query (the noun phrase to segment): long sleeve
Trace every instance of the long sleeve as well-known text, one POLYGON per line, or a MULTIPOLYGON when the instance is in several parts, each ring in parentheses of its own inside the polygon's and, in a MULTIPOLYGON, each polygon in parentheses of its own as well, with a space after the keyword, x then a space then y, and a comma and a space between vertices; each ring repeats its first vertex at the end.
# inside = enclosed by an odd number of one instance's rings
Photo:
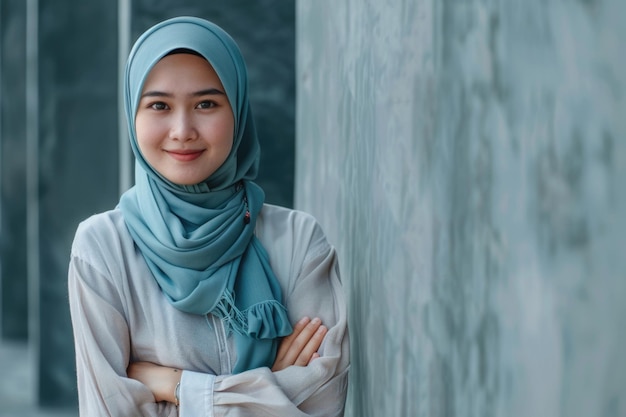
MULTIPOLYGON (((278 372, 273 372, 267 368, 260 368, 233 375, 204 376, 200 374, 182 373, 180 417, 203 416, 209 417, 228 416, 234 417, 283 416, 287 417, 308 416, 343 416, 348 379, 349 357, 346 305, 340 281, 335 250, 327 243, 318 225, 305 216, 303 224, 297 225, 296 229, 307 229, 304 234, 299 232, 285 239, 283 234, 261 236, 271 251, 280 248, 282 244, 295 245, 289 253, 293 255, 292 269, 287 272, 296 277, 285 284, 286 302, 290 317, 293 322, 304 316, 320 317, 329 330, 320 349, 321 357, 305 367, 292 366, 278 372), (197 399, 198 391, 204 391, 202 404, 189 404, 190 399, 185 398, 187 389, 192 390, 197 399)), ((303 219, 300 213, 298 220, 303 219)))
POLYGON ((118 291, 107 278, 81 259, 73 257, 70 263, 68 280, 71 317, 74 331, 80 416, 176 416, 176 409, 163 403, 155 404, 153 394, 142 383, 125 377, 130 353, 130 335, 118 291))

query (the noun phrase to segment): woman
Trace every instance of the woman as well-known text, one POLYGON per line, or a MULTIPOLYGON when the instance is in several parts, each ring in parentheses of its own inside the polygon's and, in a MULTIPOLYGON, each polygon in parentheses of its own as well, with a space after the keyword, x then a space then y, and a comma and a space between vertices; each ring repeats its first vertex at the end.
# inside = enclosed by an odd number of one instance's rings
POLYGON ((179 17, 155 25, 139 38, 129 56, 125 76, 125 104, 132 147, 136 160, 136 185, 123 195, 116 209, 93 216, 79 225, 72 248, 69 275, 69 294, 76 349, 80 414, 86 416, 307 416, 342 416, 348 378, 349 356, 345 304, 338 274, 336 253, 313 218, 305 213, 265 204, 263 191, 252 181, 257 175, 259 147, 248 99, 246 67, 236 44, 221 28, 199 18, 179 17))

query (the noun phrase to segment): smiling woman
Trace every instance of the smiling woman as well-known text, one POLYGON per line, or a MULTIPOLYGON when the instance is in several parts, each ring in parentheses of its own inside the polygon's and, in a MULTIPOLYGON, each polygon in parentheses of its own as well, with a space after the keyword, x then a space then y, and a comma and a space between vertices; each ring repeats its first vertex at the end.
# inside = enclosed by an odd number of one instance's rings
POLYGON ((122 196, 116 209, 92 216, 79 225, 72 248, 69 275, 70 305, 75 338, 80 414, 86 416, 308 416, 343 416, 349 364, 346 310, 335 253, 315 219, 306 213, 266 204, 263 190, 254 182, 258 168, 260 150, 247 93, 247 74, 242 55, 231 37, 214 24, 197 18, 180 17, 157 24, 139 38, 129 56, 125 76, 125 106, 131 146, 136 160, 136 184, 122 196))

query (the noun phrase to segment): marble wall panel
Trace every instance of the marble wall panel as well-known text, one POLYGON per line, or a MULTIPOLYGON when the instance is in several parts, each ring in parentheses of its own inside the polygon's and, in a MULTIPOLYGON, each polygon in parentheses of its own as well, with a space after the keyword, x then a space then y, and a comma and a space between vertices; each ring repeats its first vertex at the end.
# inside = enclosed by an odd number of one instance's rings
POLYGON ((92 214, 112 208, 118 200, 117 51, 117 8, 108 1, 91 1, 87 2, 40 0, 36 10, 30 9, 37 21, 37 62, 38 79, 36 111, 38 142, 30 161, 36 161, 36 166, 28 166, 29 171, 37 173, 36 192, 28 205, 35 213, 37 255, 29 254, 29 262, 38 262, 38 267, 31 277, 31 285, 37 285, 38 293, 30 300, 37 315, 37 323, 33 341, 36 345, 38 402, 44 406, 62 406, 76 403, 76 377, 74 369, 74 351, 67 296, 67 272, 71 243, 78 223, 92 214))
POLYGON ((26 232, 26 164, 25 69, 26 65, 25 50, 25 32, 26 8, 23 1, 15 0, 3 0, 0 5, 0 174, 0 337, 11 340, 26 340, 28 336, 28 306, 26 232))

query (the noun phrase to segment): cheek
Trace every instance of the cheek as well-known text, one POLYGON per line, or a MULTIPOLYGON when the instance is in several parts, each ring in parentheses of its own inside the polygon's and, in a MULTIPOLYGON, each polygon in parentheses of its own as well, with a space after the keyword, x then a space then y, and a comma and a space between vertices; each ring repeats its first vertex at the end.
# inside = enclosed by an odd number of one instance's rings
POLYGON ((229 154, 233 146, 234 136, 234 122, 232 118, 220 114, 220 117, 216 117, 205 119, 204 124, 201 129, 202 129, 203 135, 206 141, 210 143, 214 150, 219 152, 221 154, 229 154))
POLYGON ((230 152, 231 148, 233 147, 234 137, 234 122, 225 121, 221 127, 222 135, 223 139, 222 146, 230 152))
POLYGON ((221 135, 224 139, 222 144, 224 148, 225 148, 230 152, 231 148, 232 148, 235 136, 235 131, 234 120, 231 115, 230 117, 226 117, 221 120, 220 127, 221 135))
POLYGON ((160 134, 162 129, 158 123, 154 123, 154 121, 149 121, 141 117, 137 117, 135 124, 135 130, 136 134, 137 142, 142 152, 147 149, 147 148, 156 144, 159 142, 160 134))

